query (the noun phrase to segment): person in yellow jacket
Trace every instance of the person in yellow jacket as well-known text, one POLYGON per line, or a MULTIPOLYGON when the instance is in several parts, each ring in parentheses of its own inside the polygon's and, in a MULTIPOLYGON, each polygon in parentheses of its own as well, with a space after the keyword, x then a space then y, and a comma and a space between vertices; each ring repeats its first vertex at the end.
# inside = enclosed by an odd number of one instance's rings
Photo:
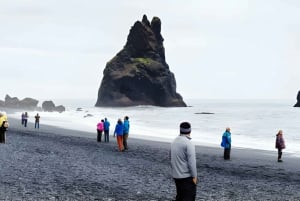
POLYGON ((7 116, 5 112, 0 112, 0 143, 5 143, 5 133, 7 129, 8 125, 9 124, 5 122, 9 121, 7 120, 7 116))

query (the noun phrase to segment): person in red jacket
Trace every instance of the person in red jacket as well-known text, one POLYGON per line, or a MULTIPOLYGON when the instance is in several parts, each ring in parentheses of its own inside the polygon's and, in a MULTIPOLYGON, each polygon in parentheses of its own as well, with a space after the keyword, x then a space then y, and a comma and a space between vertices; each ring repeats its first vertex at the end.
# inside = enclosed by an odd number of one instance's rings
POLYGON ((285 149, 285 142, 283 138, 283 131, 281 130, 279 130, 276 136, 275 148, 279 149, 278 150, 278 162, 283 162, 281 158, 282 156, 282 149, 285 149))

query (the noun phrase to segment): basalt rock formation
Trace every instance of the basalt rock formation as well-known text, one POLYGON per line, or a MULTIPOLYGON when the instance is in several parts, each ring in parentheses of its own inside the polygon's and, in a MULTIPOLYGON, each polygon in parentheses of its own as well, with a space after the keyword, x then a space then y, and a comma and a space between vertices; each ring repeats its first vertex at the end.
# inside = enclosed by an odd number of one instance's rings
POLYGON ((151 24, 148 20, 146 15, 144 15, 142 21, 137 21, 131 28, 124 48, 114 57, 107 63, 103 73, 103 78, 98 93, 98 98, 95 106, 109 106, 113 107, 124 106, 149 105, 168 107, 184 107, 186 106, 180 94, 176 93, 176 82, 174 74, 170 70, 168 65, 165 60, 165 50, 163 44, 163 38, 161 34, 161 20, 157 17, 153 17, 151 24))
POLYGON ((0 107, 5 107, 5 102, 1 100, 0 101, 0 107))
POLYGON ((54 101, 45 101, 42 103, 42 107, 43 111, 50 112, 57 111, 55 112, 60 112, 60 113, 65 111, 65 107, 61 105, 57 106, 54 106, 56 105, 52 102, 54 101))
POLYGON ((297 99, 297 103, 293 106, 296 107, 300 107, 300 91, 298 91, 297 99))
MULTIPOLYGON (((0 100, 0 107, 7 108, 17 109, 32 110, 41 110, 40 106, 39 108, 38 105, 39 101, 35 99, 31 98, 25 98, 21 100, 20 101, 18 97, 11 97, 8 95, 6 95, 4 101, 0 100)), ((42 107, 43 111, 51 111, 63 112, 65 111, 65 107, 61 105, 57 106, 51 101, 45 101, 42 103, 42 107)))
POLYGON ((36 109, 39 101, 35 99, 31 98, 25 98, 21 100, 20 100, 16 97, 11 97, 8 95, 5 96, 4 106, 10 108, 14 108, 27 109, 31 110, 36 109))

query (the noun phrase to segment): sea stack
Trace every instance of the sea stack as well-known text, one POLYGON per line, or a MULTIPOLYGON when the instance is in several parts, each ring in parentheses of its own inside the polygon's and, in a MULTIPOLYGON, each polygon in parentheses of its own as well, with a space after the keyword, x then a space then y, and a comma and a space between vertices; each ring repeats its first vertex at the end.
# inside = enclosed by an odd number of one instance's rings
POLYGON ((300 107, 300 91, 298 91, 297 99, 297 103, 293 106, 296 107, 300 107))
POLYGON ((146 15, 144 15, 142 21, 136 21, 131 28, 125 45, 123 49, 107 63, 103 73, 103 78, 98 93, 98 98, 95 106, 108 107, 134 106, 141 105, 149 105, 167 107, 186 107, 186 105, 181 96, 181 95, 176 92, 176 82, 174 74, 170 70, 168 65, 165 60, 165 50, 163 44, 163 38, 161 34, 161 20, 157 17, 153 17, 151 24, 148 20, 146 15))

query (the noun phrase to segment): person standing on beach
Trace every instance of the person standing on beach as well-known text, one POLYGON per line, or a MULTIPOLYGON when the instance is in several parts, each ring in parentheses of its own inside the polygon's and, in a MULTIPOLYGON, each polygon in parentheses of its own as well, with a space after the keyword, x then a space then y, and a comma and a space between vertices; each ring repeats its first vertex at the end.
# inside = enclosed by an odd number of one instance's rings
POLYGON ((39 126, 40 118, 39 113, 37 113, 35 117, 35 128, 38 128, 39 130, 39 126))
POLYGON ((172 176, 175 182, 177 195, 176 196, 176 201, 194 201, 196 197, 197 171, 196 162, 195 150, 195 146, 192 144, 190 136, 191 131, 191 127, 190 123, 186 122, 182 122, 180 125, 180 134, 171 144, 171 162, 172 176))
POLYGON ((24 117, 24 127, 27 127, 28 118, 28 114, 29 113, 25 112, 24 117))
POLYGON ((25 117, 25 113, 22 113, 21 118, 21 123, 24 127, 25 117))
POLYGON ((224 147, 224 160, 230 160, 231 144, 231 134, 230 130, 232 130, 228 127, 227 127, 222 137, 222 141, 221 146, 224 147))
POLYGON ((118 119, 118 121, 115 128, 114 135, 113 134, 114 138, 116 134, 117 138, 117 142, 119 150, 119 151, 123 152, 124 151, 123 142, 123 123, 121 119, 118 119))
POLYGON ((97 142, 101 142, 103 130, 104 130, 104 120, 102 119, 97 125, 97 142))
POLYGON ((104 124, 103 122, 104 126, 104 132, 105 142, 109 142, 109 133, 110 123, 107 119, 106 117, 104 120, 104 124))
POLYGON ((283 138, 283 131, 281 130, 279 130, 276 136, 275 148, 279 149, 278 150, 278 162, 283 162, 281 158, 282 158, 282 149, 285 149, 285 142, 283 138))
POLYGON ((130 124, 129 121, 129 117, 127 116, 124 117, 123 130, 123 141, 124 149, 127 150, 128 150, 127 139, 128 139, 129 131, 130 124))
POLYGON ((5 143, 6 139, 5 132, 7 131, 8 127, 8 123, 7 116, 5 112, 0 112, 0 143, 5 143))

